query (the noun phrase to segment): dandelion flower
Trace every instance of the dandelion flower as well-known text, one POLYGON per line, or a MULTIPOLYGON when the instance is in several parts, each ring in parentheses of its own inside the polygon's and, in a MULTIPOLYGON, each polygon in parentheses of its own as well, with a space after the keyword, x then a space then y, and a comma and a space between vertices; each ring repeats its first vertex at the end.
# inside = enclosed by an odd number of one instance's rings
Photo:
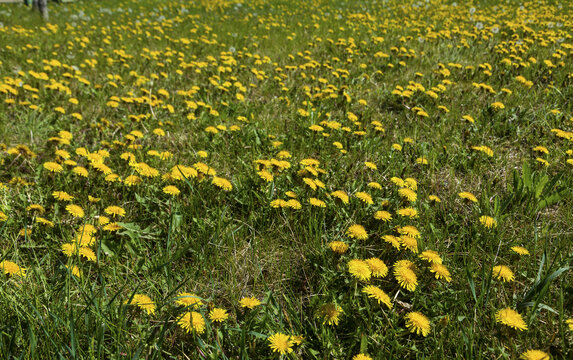
POLYGON ((349 237, 354 238, 360 240, 364 240, 368 238, 368 234, 363 226, 358 224, 353 224, 355 225, 352 225, 348 228, 346 233, 349 237))
POLYGON ((230 181, 226 179, 220 177, 214 176, 212 180, 212 184, 220 188, 225 191, 229 191, 232 190, 232 185, 230 181))
POLYGON ((55 162, 45 162, 43 165, 44 168, 49 171, 54 173, 58 173, 62 171, 63 171, 63 167, 59 164, 55 162))
POLYGON ((380 305, 380 303, 384 303, 391 310, 393 305, 392 305, 390 297, 381 289, 376 286, 372 285, 370 285, 363 288, 362 292, 368 295, 368 297, 375 299, 380 305))
POLYGON ((341 241, 333 241, 328 244, 328 245, 332 251, 338 254, 343 254, 348 250, 349 246, 349 245, 341 241))
POLYGON ((73 276, 80 278, 82 275, 82 273, 80 269, 75 265, 70 266, 66 265, 65 265, 68 270, 70 271, 73 276))
POLYGON ((277 352, 283 355, 287 353, 291 353, 293 351, 292 347, 293 343, 288 335, 280 333, 276 333, 268 337, 269 345, 270 349, 271 348, 273 352, 277 352))
POLYGON ((515 277, 515 276, 511 269, 508 267, 504 265, 497 265, 499 266, 494 266, 492 270, 492 275, 498 280, 503 280, 503 282, 510 282, 514 281, 515 277))
POLYGON ((441 200, 438 196, 434 195, 429 195, 428 199, 433 202, 438 203, 442 202, 441 201, 441 200))
POLYGON ((54 191, 52 194, 52 195, 56 200, 65 201, 70 201, 74 199, 74 196, 70 195, 66 192, 62 191, 54 191))
POLYGON ((84 211, 80 206, 72 204, 70 204, 66 206, 66 209, 70 215, 71 214, 74 217, 82 218, 85 216, 85 212, 84 211))
POLYGON ((301 203, 295 199, 291 199, 286 202, 286 207, 296 210, 301 209, 302 207, 301 203))
POLYGON ((398 194, 402 197, 406 199, 410 202, 414 202, 417 200, 417 196, 416 192, 411 189, 407 188, 402 188, 398 190, 398 194))
POLYGON ((357 192, 355 195, 356 197, 362 201, 367 204, 372 205, 373 203, 372 197, 367 193, 365 192, 357 192))
POLYGON ((540 350, 529 350, 521 354, 520 359, 525 360, 549 360, 550 358, 549 354, 546 353, 540 350))
POLYGON ((418 283, 416 275, 412 269, 408 267, 401 266, 394 268, 394 275, 396 279, 401 287, 410 291, 415 291, 416 287, 418 283))
POLYGON ((403 246, 414 253, 418 253, 418 249, 417 242, 416 238, 406 235, 402 235, 399 239, 403 246))
POLYGON ((147 312, 147 314, 154 314, 155 312, 155 305, 153 301, 146 295, 142 294, 135 294, 131 300, 131 301, 127 300, 124 304, 134 305, 138 306, 138 307, 147 312))
POLYGON ((360 280, 366 281, 370 279, 372 275, 370 268, 367 262, 359 259, 353 259, 348 262, 348 269, 351 275, 355 277, 360 280))
POLYGON ((317 316, 323 319, 323 324, 334 325, 338 325, 340 316, 343 312, 342 308, 341 308, 336 304, 332 303, 328 303, 321 306, 317 312, 317 316))
POLYGON ((506 308, 498 311, 495 316, 497 322, 515 329, 521 331, 527 330, 528 329, 527 325, 520 314, 516 311, 510 308, 506 308))
POLYGON ((356 355, 351 359, 354 360, 372 360, 372 357, 371 357, 366 354, 361 353, 356 355))
POLYGON ((401 227, 397 229, 398 233, 402 235, 405 235, 410 236, 416 238, 420 238, 421 234, 417 228, 411 225, 406 225, 408 226, 401 227))
POLYGON ((310 198, 309 201, 310 205, 317 207, 326 208, 326 203, 323 201, 316 198, 310 198))
POLYGON ((112 216, 125 216, 126 212, 122 207, 117 206, 113 205, 108 207, 104 210, 105 213, 112 216))
POLYGON ((381 277, 381 278, 385 277, 388 273, 388 268, 387 266, 381 259, 377 258, 370 258, 366 260, 366 262, 370 268, 373 277, 381 277))
POLYGON ((176 186, 170 185, 166 186, 165 186, 162 191, 166 194, 174 196, 176 196, 180 194, 180 191, 176 186))
POLYGON ((431 327, 429 319, 426 316, 419 312, 410 312, 405 315, 406 321, 406 326, 411 332, 425 337, 429 334, 431 327))
POLYGON ((418 257, 431 263, 433 263, 442 264, 442 260, 438 253, 436 251, 432 250, 427 250, 422 252, 418 257))
POLYGON ((25 277, 26 275, 26 269, 21 267, 17 264, 11 261, 5 260, 4 260, 0 262, 0 270, 4 272, 4 274, 12 276, 16 276, 25 277))
POLYGON ((198 334, 204 333, 205 327, 205 321, 203 317, 200 313, 193 311, 187 312, 178 320, 178 325, 182 327, 185 331, 189 333, 194 331, 198 334))
POLYGON ((451 274, 447 268, 442 264, 435 263, 431 263, 430 268, 430 272, 434 273, 436 279, 443 279, 447 281, 447 282, 451 282, 452 281, 451 274))
POLYGON ((468 192, 462 192, 458 194, 460 198, 476 203, 479 201, 477 199, 472 193, 468 192))
POLYGON ((374 214, 374 218, 378 220, 380 220, 386 222, 390 221, 392 218, 391 214, 387 211, 378 211, 374 214))
POLYGON ((497 221, 493 218, 489 216, 481 216, 479 219, 480 223, 487 228, 490 229, 497 227, 497 221))
POLYGON ((261 305, 261 302, 257 299, 254 297, 244 297, 239 301, 239 305, 244 308, 252 309, 256 307, 257 306, 261 305))
POLYGON ((182 292, 183 293, 179 293, 175 302, 180 305, 185 306, 190 306, 195 309, 200 308, 203 304, 203 303, 200 298, 196 295, 192 293, 182 292))
POLYGON ((349 202, 349 198, 347 194, 343 191, 339 190, 332 192, 331 195, 332 196, 339 199, 340 200, 344 203, 346 204, 349 202))
POLYGON ((391 235, 384 235, 382 238, 383 240, 391 245, 395 248, 399 250, 401 248, 401 244, 399 238, 395 236, 391 235))
POLYGON ((519 255, 525 256, 529 256, 530 254, 530 253, 526 248, 519 246, 513 246, 515 247, 511 247, 511 250, 519 255))
POLYGON ((210 311, 209 316, 210 320, 214 322, 218 322, 221 323, 226 320, 229 316, 229 315, 225 309, 219 308, 215 308, 210 311))
POLYGON ((419 215, 418 214, 417 210, 411 207, 405 207, 407 208, 402 208, 397 210, 397 214, 403 217, 415 218, 419 215))

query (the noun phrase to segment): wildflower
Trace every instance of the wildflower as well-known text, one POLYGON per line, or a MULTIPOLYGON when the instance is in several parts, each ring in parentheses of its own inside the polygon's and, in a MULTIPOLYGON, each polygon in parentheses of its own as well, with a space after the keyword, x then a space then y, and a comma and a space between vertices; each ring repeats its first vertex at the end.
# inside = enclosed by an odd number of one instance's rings
POLYGON ((497 221, 493 218, 489 216, 485 216, 485 215, 479 218, 480 223, 484 226, 489 229, 497 227, 497 221))
POLYGON ((504 265, 493 266, 492 272, 493 276, 499 280, 503 280, 505 282, 510 282, 514 280, 515 276, 513 272, 512 272, 510 268, 504 265))
POLYGON ((432 250, 427 250, 422 252, 418 257, 431 263, 433 263, 442 264, 442 260, 438 253, 436 251, 432 250))
POLYGON ((328 245, 331 249, 334 252, 338 254, 343 254, 348 250, 349 246, 349 245, 341 241, 333 241, 328 244, 328 245))
POLYGON ((365 260, 368 265, 370 268, 373 277, 381 277, 381 278, 385 277, 388 273, 388 268, 384 262, 381 259, 377 258, 370 258, 366 260, 365 260))
POLYGON ((419 215, 418 214, 417 210, 411 207, 406 207, 408 208, 402 208, 398 210, 397 209, 397 214, 404 217, 415 218, 419 215))
POLYGON ((225 309, 219 308, 215 308, 210 311, 209 316, 210 320, 214 322, 218 322, 221 323, 226 320, 229 316, 229 315, 225 309))
POLYGON ((56 200, 65 201, 70 201, 74 199, 74 196, 70 195, 66 192, 62 191, 54 191, 52 194, 52 195, 56 200))
POLYGON ((261 302, 257 299, 254 297, 244 297, 239 301, 239 305, 244 308, 252 309, 256 307, 257 306, 261 305, 261 302))
POLYGON ((354 360, 372 360, 372 357, 369 356, 365 354, 361 353, 356 355, 351 359, 354 360))
POLYGON ((125 184, 128 186, 133 186, 142 183, 142 182, 141 178, 135 175, 128 175, 124 180, 124 184, 125 184))
POLYGON ((334 325, 338 325, 340 316, 343 312, 342 308, 341 308, 336 304, 332 303, 328 303, 321 306, 317 313, 317 316, 323 319, 323 324, 334 325))
POLYGON ((382 238, 383 240, 391 245, 395 248, 399 250, 401 246, 401 244, 399 238, 395 236, 391 235, 384 235, 382 238))
POLYGON ((142 294, 136 294, 132 297, 131 301, 129 300, 126 301, 125 304, 134 305, 136 305, 143 310, 148 314, 154 314, 155 312, 155 305, 153 301, 146 295, 142 294))
POLYGON ((521 354, 520 359, 527 360, 549 360, 550 358, 549 354, 546 353, 540 350, 529 350, 521 354))
POLYGON ((358 224, 353 224, 355 225, 352 225, 348 228, 346 233, 349 237, 354 238, 360 240, 364 240, 368 238, 368 234, 363 226, 358 224))
POLYGON ((85 258, 89 261, 95 262, 96 260, 96 255, 93 251, 93 250, 87 247, 80 247, 79 250, 79 255, 85 258))
POLYGON ((348 262, 348 267, 350 274, 360 280, 366 281, 370 279, 372 275, 372 272, 367 262, 359 259, 353 259, 348 262))
POLYGON ((220 188, 225 191, 229 191, 232 190, 232 185, 230 181, 226 179, 220 177, 214 176, 212 180, 212 184, 220 188))
POLYGON ((5 275, 16 276, 25 277, 26 275, 26 269, 21 267, 17 264, 11 261, 5 260, 4 260, 0 262, 0 270, 2 270, 3 271, 5 275))
POLYGON ((435 263, 431 263, 430 268, 430 272, 434 273, 436 279, 443 279, 447 281, 447 282, 451 282, 452 281, 451 274, 447 268, 442 264, 435 263))
POLYGON ((75 265, 70 266, 66 265, 64 266, 70 271, 73 276, 80 278, 82 275, 82 273, 80 269, 75 265))
POLYGON ((370 285, 363 288, 362 292, 368 295, 368 297, 373 298, 380 304, 380 303, 384 303, 391 310, 393 305, 392 305, 390 297, 381 289, 375 286, 371 285, 370 285))
POLYGON ((203 303, 200 298, 196 295, 191 293, 183 292, 178 294, 177 298, 175 301, 178 305, 187 306, 185 307, 189 306, 195 309, 200 308, 203 304, 203 303))
POLYGON ((408 188, 402 188, 398 190, 398 194, 402 197, 405 198, 410 202, 415 202, 417 198, 417 194, 412 190, 408 188))
POLYGON ((200 313, 193 311, 187 312, 178 320, 178 325, 182 327, 186 331, 189 333, 194 331, 199 334, 203 333, 205 329, 205 321, 203 317, 200 313))
POLYGON ((283 355, 287 353, 291 353, 293 351, 292 347, 293 343, 290 338, 290 336, 280 333, 276 333, 268 337, 269 345, 273 352, 277 352, 283 355))
POLYGON ((477 199, 472 193, 468 192, 462 192, 458 194, 460 198, 476 203, 479 201, 477 199))
POLYGON ((82 218, 85 216, 85 212, 84 211, 80 206, 72 204, 70 204, 66 206, 66 210, 74 217, 77 217, 82 218))
POLYGON ((405 315, 406 321, 406 327, 413 333, 424 336, 424 337, 428 335, 430 331, 431 327, 429 319, 426 316, 419 312, 410 312, 405 315))
POLYGON ((416 274, 414 272, 411 268, 403 266, 394 267, 394 275, 396 279, 401 287, 406 289, 409 291, 414 291, 418 283, 416 274))
POLYGON ((495 110, 500 110, 505 108, 505 105, 503 103, 499 102, 495 102, 491 104, 491 107, 495 110))
POLYGON ((8 220, 8 216, 2 211, 0 211, 0 221, 3 222, 7 221, 8 220))
POLYGON ((357 192, 355 195, 357 198, 369 205, 373 204, 373 202, 372 198, 368 193, 362 192, 357 192))
POLYGON ((573 331, 573 318, 569 319, 567 319, 566 321, 566 325, 567 324, 570 331, 573 331))
POLYGON ((286 207, 297 210, 302 208, 302 206, 300 202, 294 199, 287 200, 286 207))
POLYGON ((386 222, 390 221, 392 218, 391 214, 389 212, 385 211, 378 211, 374 214, 374 218, 376 219, 379 220, 386 222))
POLYGON ((311 198, 310 197, 309 202, 312 206, 326 208, 326 203, 323 201, 315 198, 311 198))
POLYGON ((433 202, 438 203, 442 202, 441 201, 441 200, 438 196, 434 195, 429 195, 428 199, 433 202))
POLYGON ((59 164, 54 162, 45 162, 43 165, 44 168, 49 171, 54 173, 58 173, 62 171, 63 171, 63 167, 59 164))
POLYGON ((332 192, 331 195, 332 196, 339 199, 340 200, 344 203, 346 204, 349 202, 349 198, 347 194, 343 191, 339 190, 332 192))
POLYGON ((126 212, 123 208, 118 206, 113 205, 108 207, 103 211, 107 214, 113 216, 125 216, 126 212))
POLYGON ((169 195, 176 196, 180 194, 180 191, 176 186, 170 185, 167 186, 163 188, 163 190, 164 193, 169 195))
POLYGON ((506 308, 498 311, 495 316, 497 322, 515 329, 521 331, 523 331, 528 329, 527 325, 524 321, 520 314, 516 311, 510 308, 506 308))

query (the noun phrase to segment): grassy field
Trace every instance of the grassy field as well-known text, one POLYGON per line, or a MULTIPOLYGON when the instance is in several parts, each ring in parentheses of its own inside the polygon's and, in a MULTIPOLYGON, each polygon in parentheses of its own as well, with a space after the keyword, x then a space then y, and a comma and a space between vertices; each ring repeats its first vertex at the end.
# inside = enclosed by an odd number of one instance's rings
POLYGON ((22 5, 0 3, 0 359, 447 359, 573 359, 573 202, 573 4, 566 2, 426 1, 260 0, 102 0, 50 5, 50 23, 22 5))

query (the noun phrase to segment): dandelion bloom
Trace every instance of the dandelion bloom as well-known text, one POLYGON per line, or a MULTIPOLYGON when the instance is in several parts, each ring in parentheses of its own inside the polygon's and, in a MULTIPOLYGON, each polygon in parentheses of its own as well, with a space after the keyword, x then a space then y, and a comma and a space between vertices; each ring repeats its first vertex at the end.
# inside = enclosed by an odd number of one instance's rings
POLYGON ((0 270, 1 270, 7 275, 14 276, 18 276, 25 277, 26 275, 26 269, 21 267, 17 264, 11 261, 5 260, 4 260, 0 262, 0 270))
POLYGON ((515 247, 511 247, 511 250, 519 255, 525 256, 529 256, 530 254, 530 253, 526 248, 519 246, 513 246, 515 247))
POLYGON ((401 248, 401 244, 399 238, 395 236, 391 235, 384 235, 382 238, 383 240, 391 245, 395 248, 399 250, 401 248))
POLYGON ((59 164, 55 162, 45 162, 43 165, 44 168, 49 171, 54 173, 58 173, 62 171, 63 171, 63 167, 59 164))
POLYGON ((328 245, 331 249, 334 252, 338 254, 343 254, 348 250, 349 246, 349 245, 341 241, 333 241, 328 244, 328 245))
POLYGON ((276 333, 268 337, 269 345, 273 352, 277 352, 283 355, 287 353, 291 353, 293 351, 292 347, 293 343, 288 335, 280 333, 276 333))
POLYGON ((451 282, 452 280, 451 275, 448 269, 443 264, 433 263, 430 266, 430 272, 434 273, 436 279, 443 279, 447 281, 447 282, 451 282))
POLYGON ((225 309, 219 308, 215 308, 210 311, 209 316, 210 320, 216 322, 220 322, 220 323, 226 320, 229 316, 229 315, 225 309))
POLYGON ((438 196, 434 195, 429 195, 428 199, 433 202, 438 203, 442 202, 441 201, 441 200, 438 196))
POLYGON ((368 297, 375 299, 380 305, 380 303, 384 303, 389 309, 391 309, 393 305, 392 305, 390 297, 381 289, 376 286, 372 285, 370 285, 363 288, 362 292, 368 295, 368 297))
POLYGON ((66 265, 64 266, 70 271, 73 276, 80 278, 82 275, 82 273, 80 269, 75 265, 70 266, 66 265))
POLYGON ((356 224, 352 225, 348 228, 346 233, 349 237, 354 238, 360 240, 364 240, 368 238, 368 235, 365 229, 362 225, 361 225, 356 224))
POLYGON ((178 325, 182 327, 182 328, 189 333, 193 331, 199 334, 203 333, 205 329, 205 321, 202 315, 197 312, 194 311, 190 312, 186 312, 178 321, 178 325))
POLYGON ((370 268, 373 277, 381 277, 381 278, 385 277, 388 273, 388 268, 387 266, 381 259, 377 258, 370 258, 366 260, 366 262, 370 268))
POLYGON ((127 300, 124 304, 134 305, 138 306, 138 307, 147 312, 147 314, 154 314, 155 312, 155 305, 153 301, 146 295, 142 294, 135 294, 131 300, 131 301, 127 300))
POLYGON ((85 212, 84 211, 80 206, 72 204, 70 204, 66 206, 66 211, 67 209, 68 213, 75 217, 83 218, 85 216, 85 212))
POLYGON ((180 305, 185 306, 190 306, 196 309, 203 305, 203 303, 200 298, 196 295, 192 293, 182 292, 183 293, 179 293, 175 302, 180 305))
POLYGON ((402 197, 406 199, 410 202, 414 202, 417 200, 417 196, 416 192, 411 189, 407 188, 402 188, 398 190, 398 194, 402 197))
POLYGON ((291 199, 287 201, 286 206, 287 207, 296 210, 301 209, 302 207, 301 203, 295 199, 291 199))
POLYGON ((372 360, 372 357, 371 357, 366 354, 361 353, 356 355, 351 359, 354 360, 372 360))
POLYGON ((52 194, 52 195, 56 200, 65 201, 70 201, 74 199, 74 196, 70 195, 66 192, 62 191, 54 191, 52 194))
POLYGON ((431 327, 429 319, 426 316, 419 312, 411 312, 405 315, 406 321, 406 327, 413 333, 424 336, 424 337, 428 335, 430 331, 431 327))
POLYGON ((493 218, 489 216, 481 216, 479 219, 480 223, 484 226, 489 229, 497 227, 497 221, 493 218))
POLYGON ((497 265, 499 266, 494 266, 492 270, 492 275, 498 280, 502 280, 505 282, 510 282, 514 281, 515 277, 515 276, 511 269, 508 267, 504 265, 497 265))
POLYGON ((166 194, 174 196, 176 196, 180 194, 180 191, 176 186, 170 185, 166 186, 165 186, 162 191, 166 194))
POLYGON ((257 299, 254 297, 244 297, 239 301, 239 305, 244 308, 252 309, 257 306, 261 305, 261 302, 257 299))
POLYGON ((392 218, 391 214, 387 211, 378 211, 374 214, 374 218, 378 220, 380 220, 386 222, 390 221, 392 218))
POLYGON ((332 196, 339 199, 340 200, 344 203, 346 204, 349 202, 349 198, 347 194, 343 191, 339 190, 332 192, 331 195, 332 196))
POLYGON ((332 303, 328 303, 321 306, 317 313, 317 316, 323 319, 323 324, 334 325, 338 325, 340 316, 343 312, 341 308, 336 304, 332 303))
POLYGON ((360 280, 366 281, 370 279, 372 275, 370 268, 367 262, 359 259, 353 259, 348 262, 348 269, 351 275, 355 277, 360 280))
POLYGON ((356 197, 365 203, 371 205, 373 204, 373 200, 371 196, 368 193, 364 192, 357 192, 355 195, 356 197))
POLYGON ((468 192, 462 192, 458 194, 460 198, 476 203, 479 201, 477 199, 472 193, 468 192))
POLYGON ((105 213, 112 216, 125 216, 126 212, 122 207, 117 206, 113 205, 108 207, 104 210, 105 213))
POLYGON ((573 331, 573 318, 569 319, 568 320, 567 318, 566 323, 568 326, 569 330, 573 331))
POLYGON ((398 233, 402 235, 405 235, 410 236, 416 238, 420 238, 421 234, 417 228, 413 226, 409 225, 402 227, 397 229, 398 233))
POLYGON ((220 188, 225 191, 229 191, 232 190, 232 185, 230 181, 226 179, 220 177, 214 176, 212 180, 212 184, 220 188))
POLYGON ((398 209, 396 213, 401 216, 404 217, 415 218, 419 215, 418 214, 417 210, 411 207, 408 207, 404 208, 398 209))
POLYGON ((429 262, 432 263, 442 264, 442 260, 438 253, 436 251, 432 250, 425 250, 427 251, 423 251, 419 256, 418 254, 419 258, 420 258, 429 262))
POLYGON ((506 308, 498 311, 495 316, 496 322, 508 326, 517 330, 523 331, 528 329, 527 325, 520 314, 516 311, 510 308, 506 308))
POLYGON ((540 350, 529 350, 521 354, 520 359, 525 360, 548 360, 550 359, 550 355, 540 350))
POLYGON ((403 246, 414 253, 418 253, 418 249, 417 242, 416 238, 406 235, 402 235, 399 239, 403 246))
POLYGON ((416 287, 418 283, 416 274, 410 267, 402 266, 394 267, 394 275, 400 286, 405 289, 409 291, 415 291, 416 287))
POLYGON ((309 201, 310 205, 317 207, 326 208, 326 203, 323 201, 316 198, 310 198, 309 201))

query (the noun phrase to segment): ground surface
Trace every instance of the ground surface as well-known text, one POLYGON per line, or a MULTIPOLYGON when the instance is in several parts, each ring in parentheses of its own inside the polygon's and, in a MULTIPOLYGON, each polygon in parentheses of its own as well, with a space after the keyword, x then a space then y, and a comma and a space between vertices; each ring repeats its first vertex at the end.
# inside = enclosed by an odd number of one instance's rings
POLYGON ((572 240, 573 132, 573 8, 566 2, 487 2, 319 1, 141 1, 106 1, 51 4, 49 24, 23 5, 0 5, 0 353, 7 358, 185 359, 266 358, 312 359, 461 358, 514 359, 571 358, 573 334, 572 240))

